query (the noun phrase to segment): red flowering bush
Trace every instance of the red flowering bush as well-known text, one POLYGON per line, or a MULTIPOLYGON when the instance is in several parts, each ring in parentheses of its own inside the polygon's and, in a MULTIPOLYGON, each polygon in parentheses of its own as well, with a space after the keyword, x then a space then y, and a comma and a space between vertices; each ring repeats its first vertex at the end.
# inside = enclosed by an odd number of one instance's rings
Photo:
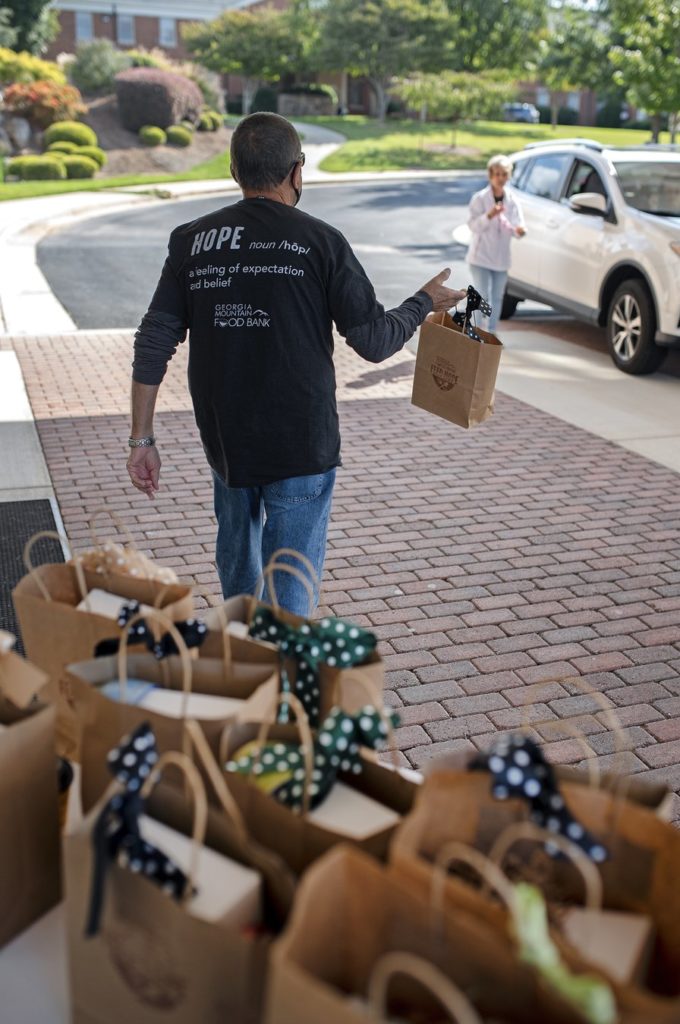
POLYGON ((203 98, 198 85, 181 75, 154 68, 132 68, 117 74, 115 80, 119 112, 123 126, 130 131, 138 132, 143 126, 153 125, 164 129, 185 120, 197 122, 203 106, 203 98))
POLYGON ((31 83, 17 83, 8 87, 3 96, 5 108, 12 113, 27 118, 36 128, 44 128, 56 121, 73 120, 87 111, 80 93, 74 86, 60 84, 49 81, 39 81, 31 83))

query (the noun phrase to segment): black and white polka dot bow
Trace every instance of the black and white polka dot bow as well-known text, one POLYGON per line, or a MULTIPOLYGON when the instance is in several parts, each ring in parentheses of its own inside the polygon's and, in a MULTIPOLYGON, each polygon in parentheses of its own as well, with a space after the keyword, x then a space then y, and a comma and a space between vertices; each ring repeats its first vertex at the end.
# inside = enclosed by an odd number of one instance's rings
MULTIPOLYGON (((273 610, 261 605, 256 610, 249 632, 253 637, 271 642, 278 646, 281 656, 293 658, 298 663, 295 684, 292 689, 283 663, 281 667, 282 691, 292 692, 300 699, 307 714, 312 728, 319 726, 320 711, 320 687, 319 674, 321 665, 325 664, 332 668, 348 668, 364 663, 377 646, 377 639, 374 634, 346 621, 336 618, 325 617, 317 622, 304 623, 299 627, 293 627, 279 620, 273 610)), ((284 704, 280 720, 288 721, 287 709, 284 704)))
MULTIPOLYGON (((575 843, 597 864, 609 858, 606 848, 581 825, 571 814, 559 789, 553 767, 546 761, 540 748, 530 737, 520 732, 503 734, 494 742, 487 754, 476 756, 470 764, 471 769, 488 770, 492 776, 492 792, 494 797, 502 801, 516 796, 529 802, 531 820, 543 829, 563 836, 575 843)), ((557 854, 556 848, 545 846, 550 854, 557 854)))
MULTIPOLYGON (((378 749, 385 741, 388 731, 384 718, 375 707, 368 705, 352 716, 339 707, 332 709, 319 729, 314 745, 313 771, 309 786, 310 805, 312 809, 321 804, 332 788, 340 773, 360 774, 362 770, 360 747, 378 749)), ((300 809, 303 803, 305 776, 304 759, 298 745, 292 743, 270 742, 260 749, 227 763, 226 770, 242 774, 266 777, 275 774, 282 776, 281 783, 271 792, 279 801, 295 809, 300 809)), ((400 717, 394 712, 386 712, 392 725, 398 725, 400 717)))
POLYGON ((144 810, 144 802, 140 794, 141 788, 158 760, 155 737, 148 723, 143 723, 108 754, 108 766, 115 779, 124 787, 124 792, 116 794, 106 803, 93 828, 94 865, 86 933, 89 937, 98 933, 103 904, 106 874, 113 863, 146 877, 177 900, 183 896, 187 883, 186 875, 162 852, 141 837, 138 819, 144 810))
MULTIPOLYGON (((164 633, 157 639, 145 620, 141 619, 130 629, 129 644, 144 644, 151 653, 159 660, 178 653, 178 648, 170 633, 164 633)), ((209 630, 203 620, 191 618, 185 621, 173 623, 188 648, 199 647, 204 641, 209 630)), ((119 627, 124 628, 140 610, 140 603, 136 601, 126 601, 121 607, 117 621, 119 627)), ((118 652, 120 644, 118 637, 101 640, 95 647, 94 657, 109 656, 118 652)))

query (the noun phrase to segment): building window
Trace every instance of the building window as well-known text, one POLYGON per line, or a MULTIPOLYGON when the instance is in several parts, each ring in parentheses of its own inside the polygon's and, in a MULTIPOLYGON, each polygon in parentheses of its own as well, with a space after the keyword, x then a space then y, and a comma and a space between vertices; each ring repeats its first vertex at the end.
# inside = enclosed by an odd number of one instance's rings
POLYGON ((93 21, 93 14, 85 12, 76 12, 75 34, 76 42, 87 42, 92 40, 94 36, 93 21))
POLYGON ((177 44, 177 34, 176 19, 162 16, 159 20, 159 43, 162 47, 171 48, 176 48, 177 44))
POLYGON ((134 16, 128 15, 118 14, 116 19, 117 23, 117 42, 122 45, 133 45, 135 42, 135 21, 134 16))

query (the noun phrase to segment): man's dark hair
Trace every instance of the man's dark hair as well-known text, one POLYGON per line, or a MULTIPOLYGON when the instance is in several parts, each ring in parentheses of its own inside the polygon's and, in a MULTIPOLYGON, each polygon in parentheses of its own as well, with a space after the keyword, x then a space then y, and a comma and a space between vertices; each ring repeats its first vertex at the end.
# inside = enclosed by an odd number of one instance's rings
POLYGON ((232 136, 230 150, 232 173, 243 189, 268 189, 280 185, 291 171, 295 162, 301 157, 301 142, 293 125, 286 119, 274 113, 258 112, 248 116, 239 123, 232 136))

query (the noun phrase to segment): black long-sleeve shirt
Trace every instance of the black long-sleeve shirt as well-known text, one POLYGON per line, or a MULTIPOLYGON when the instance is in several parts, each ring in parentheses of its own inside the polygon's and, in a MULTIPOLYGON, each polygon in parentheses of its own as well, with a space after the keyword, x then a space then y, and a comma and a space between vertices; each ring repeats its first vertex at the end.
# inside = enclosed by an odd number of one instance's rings
POLYGON ((265 199, 246 199, 176 229, 171 235, 168 254, 155 294, 135 336, 133 379, 144 384, 159 385, 176 347, 190 330, 189 383, 197 422, 208 461, 217 474, 231 486, 254 486, 285 478, 324 472, 340 463, 340 440, 335 393, 332 324, 360 356, 376 364, 399 351, 432 309, 431 297, 421 291, 388 313, 377 301, 372 285, 345 238, 336 229, 289 206, 265 199))

